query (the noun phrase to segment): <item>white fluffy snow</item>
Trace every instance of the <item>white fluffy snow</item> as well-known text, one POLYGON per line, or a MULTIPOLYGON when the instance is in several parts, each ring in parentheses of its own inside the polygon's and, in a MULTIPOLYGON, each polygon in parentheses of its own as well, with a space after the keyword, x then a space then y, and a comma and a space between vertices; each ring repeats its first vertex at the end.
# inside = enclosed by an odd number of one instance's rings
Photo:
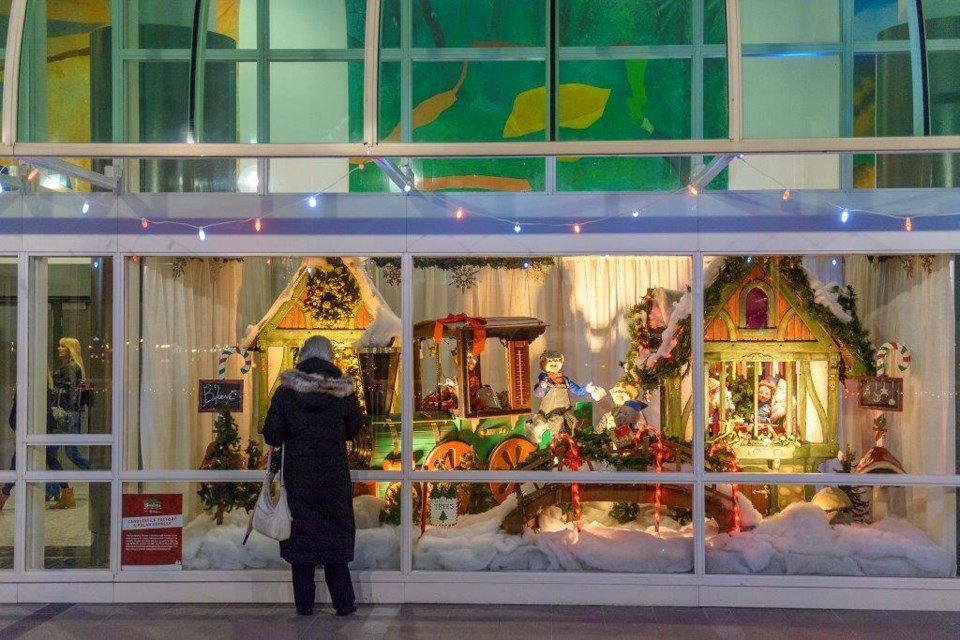
MULTIPOLYGON (((652 573, 690 573, 693 569, 693 526, 678 524, 663 511, 659 536, 654 531, 652 505, 643 505, 638 520, 621 525, 608 515, 613 503, 584 503, 581 529, 578 533, 574 522, 568 522, 556 506, 540 514, 539 531, 527 530, 521 535, 508 534, 499 527, 503 519, 514 507, 513 495, 503 504, 483 514, 459 516, 456 526, 428 528, 421 537, 419 528, 412 529, 414 568, 421 570, 477 571, 501 570, 550 571, 598 571, 652 573)), ((822 509, 807 503, 797 503, 764 520, 741 496, 743 524, 758 523, 755 529, 735 534, 716 534, 714 524, 708 520, 706 557, 708 573, 934 577, 952 576, 954 561, 950 552, 932 543, 923 532, 902 518, 890 517, 871 525, 831 525, 822 509)), ((222 526, 215 526, 207 514, 199 516, 184 528, 183 569, 283 569, 287 566, 279 556, 279 544, 254 532, 245 546, 241 544, 246 528, 246 513, 228 513, 222 526)), ((357 538, 353 570, 399 570, 400 527, 379 525, 380 500, 369 495, 355 498, 357 538)))

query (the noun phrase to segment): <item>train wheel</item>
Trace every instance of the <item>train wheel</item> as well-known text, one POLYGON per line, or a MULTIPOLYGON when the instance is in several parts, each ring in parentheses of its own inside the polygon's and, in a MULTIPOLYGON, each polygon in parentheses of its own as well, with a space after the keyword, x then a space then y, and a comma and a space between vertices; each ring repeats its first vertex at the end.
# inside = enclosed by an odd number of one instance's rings
MULTIPOLYGON (((512 436, 503 440, 491 451, 488 461, 488 469, 493 470, 509 470, 515 468, 532 453, 537 450, 537 445, 526 438, 521 436, 512 436)), ((490 488, 497 503, 501 503, 517 488, 515 483, 495 482, 490 484, 490 488)))
POLYGON ((450 440, 436 445, 426 456, 422 465, 424 470, 453 470, 458 468, 463 457, 472 450, 471 445, 465 442, 457 440, 450 440))

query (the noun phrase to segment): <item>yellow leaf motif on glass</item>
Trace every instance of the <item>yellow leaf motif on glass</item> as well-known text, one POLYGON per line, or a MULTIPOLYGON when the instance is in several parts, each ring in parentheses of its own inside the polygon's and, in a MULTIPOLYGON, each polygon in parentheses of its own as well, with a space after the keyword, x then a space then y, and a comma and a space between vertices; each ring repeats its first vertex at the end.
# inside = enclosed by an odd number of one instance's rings
MULTIPOLYGON (((603 115, 610 93, 610 89, 575 83, 566 83, 559 86, 559 126, 563 128, 584 129, 590 126, 603 115)), ((520 93, 515 99, 512 111, 506 122, 503 132, 503 137, 508 138, 518 137, 546 129, 546 87, 538 87, 520 93)))

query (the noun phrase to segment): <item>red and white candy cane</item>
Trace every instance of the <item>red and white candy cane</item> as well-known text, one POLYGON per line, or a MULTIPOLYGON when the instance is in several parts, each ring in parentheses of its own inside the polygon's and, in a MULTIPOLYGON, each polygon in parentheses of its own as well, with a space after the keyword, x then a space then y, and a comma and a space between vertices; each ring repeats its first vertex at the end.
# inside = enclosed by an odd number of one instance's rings
POLYGON ((896 368, 902 373, 910 367, 912 358, 909 350, 907 347, 896 342, 890 341, 882 344, 875 356, 875 363, 878 376, 885 376, 888 370, 888 358, 891 354, 894 359, 899 355, 899 361, 896 368))
POLYGON ((236 354, 240 355, 244 360, 244 364, 240 370, 241 374, 246 374, 252 367, 252 358, 247 350, 242 350, 238 345, 228 346, 223 348, 218 362, 218 379, 224 379, 226 374, 226 362, 231 355, 236 354))
MULTIPOLYGON (((635 441, 639 443, 645 433, 651 433, 655 438, 657 442, 649 448, 655 452, 655 469, 657 473, 662 472, 663 468, 663 462, 666 450, 662 437, 659 431, 649 425, 644 425, 633 436, 635 441)), ((655 530, 658 535, 660 526, 662 505, 662 487, 660 483, 655 484, 655 530)))
MULTIPOLYGON (((740 471, 742 470, 737 461, 736 453, 733 447, 727 443, 723 442, 719 442, 713 444, 709 450, 708 456, 713 456, 719 451, 723 450, 732 456, 732 461, 729 463, 733 471, 740 471)), ((733 503, 734 524, 733 531, 737 534, 741 529, 741 516, 738 498, 738 483, 731 483, 731 495, 733 503)))
MULTIPOLYGON (((560 467, 566 466, 572 471, 577 471, 580 467, 582 460, 579 453, 579 448, 569 434, 565 433, 559 433, 550 444, 550 451, 557 458, 557 449, 560 442, 565 442, 567 446, 565 451, 560 459, 560 467)), ((581 506, 579 490, 579 486, 576 482, 571 485, 571 492, 576 522, 577 532, 581 531, 581 506)))

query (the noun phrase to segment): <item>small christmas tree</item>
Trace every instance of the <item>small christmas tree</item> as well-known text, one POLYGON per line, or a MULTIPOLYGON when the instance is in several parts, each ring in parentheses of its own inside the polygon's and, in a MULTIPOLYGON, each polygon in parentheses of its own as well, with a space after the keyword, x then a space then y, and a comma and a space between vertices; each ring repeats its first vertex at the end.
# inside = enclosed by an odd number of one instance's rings
MULTIPOLYGON (((246 449, 246 457, 241 452, 238 428, 227 405, 223 405, 214 424, 214 439, 207 447, 200 469, 221 470, 256 469, 259 465, 263 449, 251 439, 246 449)), ((211 513, 219 526, 223 523, 224 514, 237 508, 243 508, 248 511, 253 507, 261 486, 256 483, 228 483, 202 483, 198 491, 204 510, 211 513)))

